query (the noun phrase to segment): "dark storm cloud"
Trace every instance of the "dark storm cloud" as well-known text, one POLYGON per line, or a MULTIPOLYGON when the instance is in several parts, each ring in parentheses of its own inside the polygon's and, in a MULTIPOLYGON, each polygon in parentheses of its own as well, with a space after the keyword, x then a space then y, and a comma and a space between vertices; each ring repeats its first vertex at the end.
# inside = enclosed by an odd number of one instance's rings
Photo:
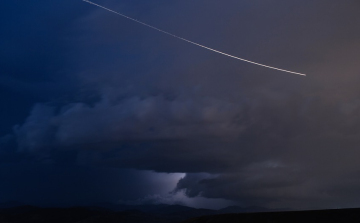
POLYGON ((61 110, 58 115, 55 115, 55 109, 49 106, 39 104, 35 106, 24 125, 14 128, 18 137, 20 149, 44 148, 53 143, 56 145, 70 146, 74 144, 124 141, 125 140, 147 140, 186 139, 204 136, 218 136, 231 137, 231 134, 235 134, 243 130, 241 124, 236 122, 239 106, 234 104, 228 103, 222 101, 189 99, 167 100, 161 96, 156 96, 142 99, 138 97, 130 98, 116 102, 112 102, 105 99, 93 106, 79 103, 71 104, 61 110), (47 140, 52 141, 47 144, 47 140))
POLYGON ((184 172, 189 173, 177 183, 176 191, 184 191, 188 197, 199 196, 230 199, 244 205, 266 205, 270 207, 293 207, 297 208, 347 206, 356 206, 359 167, 357 160, 360 137, 359 95, 360 67, 358 63, 360 48, 358 41, 360 36, 358 10, 360 6, 357 1, 269 1, 230 1, 226 3, 215 1, 196 1, 190 4, 179 2, 170 4, 163 1, 146 8, 140 0, 128 5, 112 1, 99 3, 186 38, 225 52, 263 63, 309 74, 306 78, 251 66, 186 44, 135 24, 96 8, 84 5, 90 12, 74 22, 77 32, 71 58, 77 66, 75 75, 80 84, 76 101, 58 106, 48 103, 37 103, 24 123, 16 126, 14 132, 20 153, 34 156, 40 161, 62 162, 61 153, 72 150, 75 154, 71 161, 80 164, 132 168, 162 172, 184 172))

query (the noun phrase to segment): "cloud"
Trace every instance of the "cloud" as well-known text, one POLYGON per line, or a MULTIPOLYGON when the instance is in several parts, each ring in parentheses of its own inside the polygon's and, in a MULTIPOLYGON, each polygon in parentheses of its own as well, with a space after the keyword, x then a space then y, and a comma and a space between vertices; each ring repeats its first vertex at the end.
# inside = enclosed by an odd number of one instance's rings
POLYGON ((161 96, 144 98, 134 97, 114 102, 104 99, 92 106, 81 103, 70 104, 61 108, 57 115, 54 107, 39 104, 35 106, 24 124, 15 128, 15 132, 17 136, 19 144, 19 151, 30 150, 28 151, 56 146, 71 146, 79 144, 88 144, 105 142, 110 143, 119 143, 123 141, 138 140, 168 140, 195 139, 199 137, 230 137, 235 136, 244 131, 244 126, 237 122, 241 113, 241 106, 227 102, 209 99, 179 98, 172 100, 167 99, 161 96))
POLYGON ((20 126, 22 127, 16 126, 14 127, 14 131, 17 137, 19 151, 25 151, 27 150, 35 153, 40 152, 45 148, 51 146, 51 142, 53 135, 53 126, 51 123, 51 119, 54 112, 54 109, 45 105, 38 104, 34 106, 34 107, 31 113, 27 119, 24 125, 20 126))
POLYGON ((150 205, 159 204, 178 205, 184 205, 186 204, 182 201, 187 197, 185 196, 181 196, 181 193, 173 195, 175 194, 168 193, 170 194, 162 195, 158 194, 148 195, 143 198, 133 201, 119 201, 120 204, 133 205, 150 205))
POLYGON ((179 191, 175 193, 169 193, 161 195, 159 194, 154 194, 146 196, 143 198, 131 201, 119 201, 120 204, 133 205, 145 205, 158 204, 179 205, 183 205, 197 208, 218 209, 223 208, 234 204, 236 203, 223 199, 210 199, 202 197, 195 197, 189 198, 183 191, 179 191))
MULTIPOLYGON (((359 197, 355 189, 359 184, 357 179, 360 168, 357 158, 360 132, 359 99, 359 58, 357 1, 342 3, 335 1, 311 2, 297 1, 274 3, 259 1, 231 1, 218 7, 218 1, 211 1, 203 7, 204 1, 190 5, 180 2, 176 5, 164 4, 143 14, 138 12, 139 19, 190 39, 223 51, 272 65, 297 70, 309 74, 306 78, 265 70, 240 63, 190 46, 134 25, 95 9, 74 23, 79 32, 74 40, 75 46, 70 57, 77 65, 73 72, 79 83, 77 97, 64 103, 37 103, 25 121, 14 128, 19 152, 59 162, 67 160, 81 165, 138 169, 169 173, 188 173, 177 185, 175 190, 193 198, 200 196, 213 199, 230 199, 245 206, 252 205, 304 208, 309 207, 309 202, 314 207, 355 206, 359 197), (63 158, 68 151, 73 157, 67 159, 63 158)), ((141 201, 160 201, 173 202, 173 198, 153 193, 141 201)), ((126 13, 133 16, 137 5, 132 5, 124 9, 126 13)), ((120 7, 117 3, 110 1, 114 8, 120 7)))

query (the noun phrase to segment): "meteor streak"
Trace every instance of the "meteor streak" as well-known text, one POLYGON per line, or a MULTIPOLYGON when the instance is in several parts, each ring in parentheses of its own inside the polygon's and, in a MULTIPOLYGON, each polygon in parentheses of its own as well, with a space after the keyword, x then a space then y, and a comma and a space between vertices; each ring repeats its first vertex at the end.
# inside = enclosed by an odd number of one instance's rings
POLYGON ((259 63, 241 58, 213 49, 197 43, 178 36, 155 27, 130 17, 105 7, 97 4, 88 0, 83 0, 83 1, 101 8, 116 14, 133 21, 158 31, 176 38, 187 42, 200 47, 204 48, 223 55, 236 59, 249 63, 268 68, 280 71, 299 75, 306 76, 306 74, 296 72, 278 68, 259 63))

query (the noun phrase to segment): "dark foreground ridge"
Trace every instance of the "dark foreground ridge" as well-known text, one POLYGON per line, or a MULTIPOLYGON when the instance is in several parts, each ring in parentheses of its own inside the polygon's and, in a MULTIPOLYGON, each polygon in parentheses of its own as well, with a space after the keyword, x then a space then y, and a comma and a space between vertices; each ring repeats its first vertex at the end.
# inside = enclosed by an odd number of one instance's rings
POLYGON ((17 203, 12 202, 8 203, 0 204, 0 223, 40 223, 44 222, 49 223, 110 223, 115 222, 119 223, 123 222, 130 223, 177 223, 189 219, 202 216, 231 213, 244 213, 265 211, 269 211, 268 209, 259 207, 250 207, 244 208, 236 206, 233 206, 218 210, 202 209, 193 208, 180 205, 168 205, 164 204, 154 205, 119 205, 108 203, 99 203, 90 207, 55 208, 43 208, 23 205, 21 206, 17 203))
POLYGON ((181 222, 184 223, 249 223, 262 222, 271 223, 326 223, 360 223, 360 209, 333 209, 331 210, 324 210, 302 211, 275 212, 253 213, 229 214, 225 214, 209 216, 204 216, 191 219, 181 222))
POLYGON ((207 209, 198 209, 177 205, 150 205, 128 206, 116 205, 107 207, 83 207, 61 208, 44 208, 29 206, 24 206, 0 209, 0 223, 211 223, 240 223, 265 222, 280 223, 285 222, 300 223, 321 223, 344 222, 348 223, 356 222, 360 222, 360 209, 347 209, 308 211, 267 212, 268 209, 254 207, 250 208, 230 207, 216 211, 207 209), (255 211, 263 211, 265 212, 253 213, 255 211))

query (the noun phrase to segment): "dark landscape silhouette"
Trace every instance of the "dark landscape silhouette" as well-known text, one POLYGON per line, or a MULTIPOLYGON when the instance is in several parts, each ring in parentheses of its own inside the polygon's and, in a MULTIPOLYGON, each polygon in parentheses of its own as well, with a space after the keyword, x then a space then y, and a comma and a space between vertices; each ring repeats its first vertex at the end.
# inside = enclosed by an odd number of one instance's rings
POLYGON ((53 208, 37 207, 28 205, 16 206, 21 203, 13 202, 9 202, 0 204, 0 222, 15 223, 30 223, 51 222, 58 223, 62 222, 67 223, 94 222, 130 222, 128 223, 137 222, 146 223, 155 222, 163 223, 172 222, 181 222, 190 219, 203 216, 208 216, 231 213, 245 213, 263 211, 270 211, 269 209, 258 207, 251 207, 243 208, 236 206, 232 206, 218 210, 195 208, 179 205, 168 205, 164 204, 152 205, 119 205, 108 203, 101 203, 93 206, 60 208, 53 208))
POLYGON ((98 223, 209 223, 220 223, 224 222, 229 223, 237 223, 268 222, 279 223, 292 222, 296 223, 300 222, 313 223, 324 222, 328 223, 337 222, 360 222, 360 209, 340 209, 326 210, 294 211, 274 210, 258 207, 243 208, 236 206, 232 206, 218 210, 202 209, 193 208, 180 205, 167 205, 163 204, 155 205, 138 205, 134 206, 126 205, 117 205, 105 203, 97 206, 61 208, 45 208, 26 205, 22 206, 3 208, 7 205, 16 205, 16 203, 9 203, 5 204, 1 204, 0 219, 0 223, 98 223))

